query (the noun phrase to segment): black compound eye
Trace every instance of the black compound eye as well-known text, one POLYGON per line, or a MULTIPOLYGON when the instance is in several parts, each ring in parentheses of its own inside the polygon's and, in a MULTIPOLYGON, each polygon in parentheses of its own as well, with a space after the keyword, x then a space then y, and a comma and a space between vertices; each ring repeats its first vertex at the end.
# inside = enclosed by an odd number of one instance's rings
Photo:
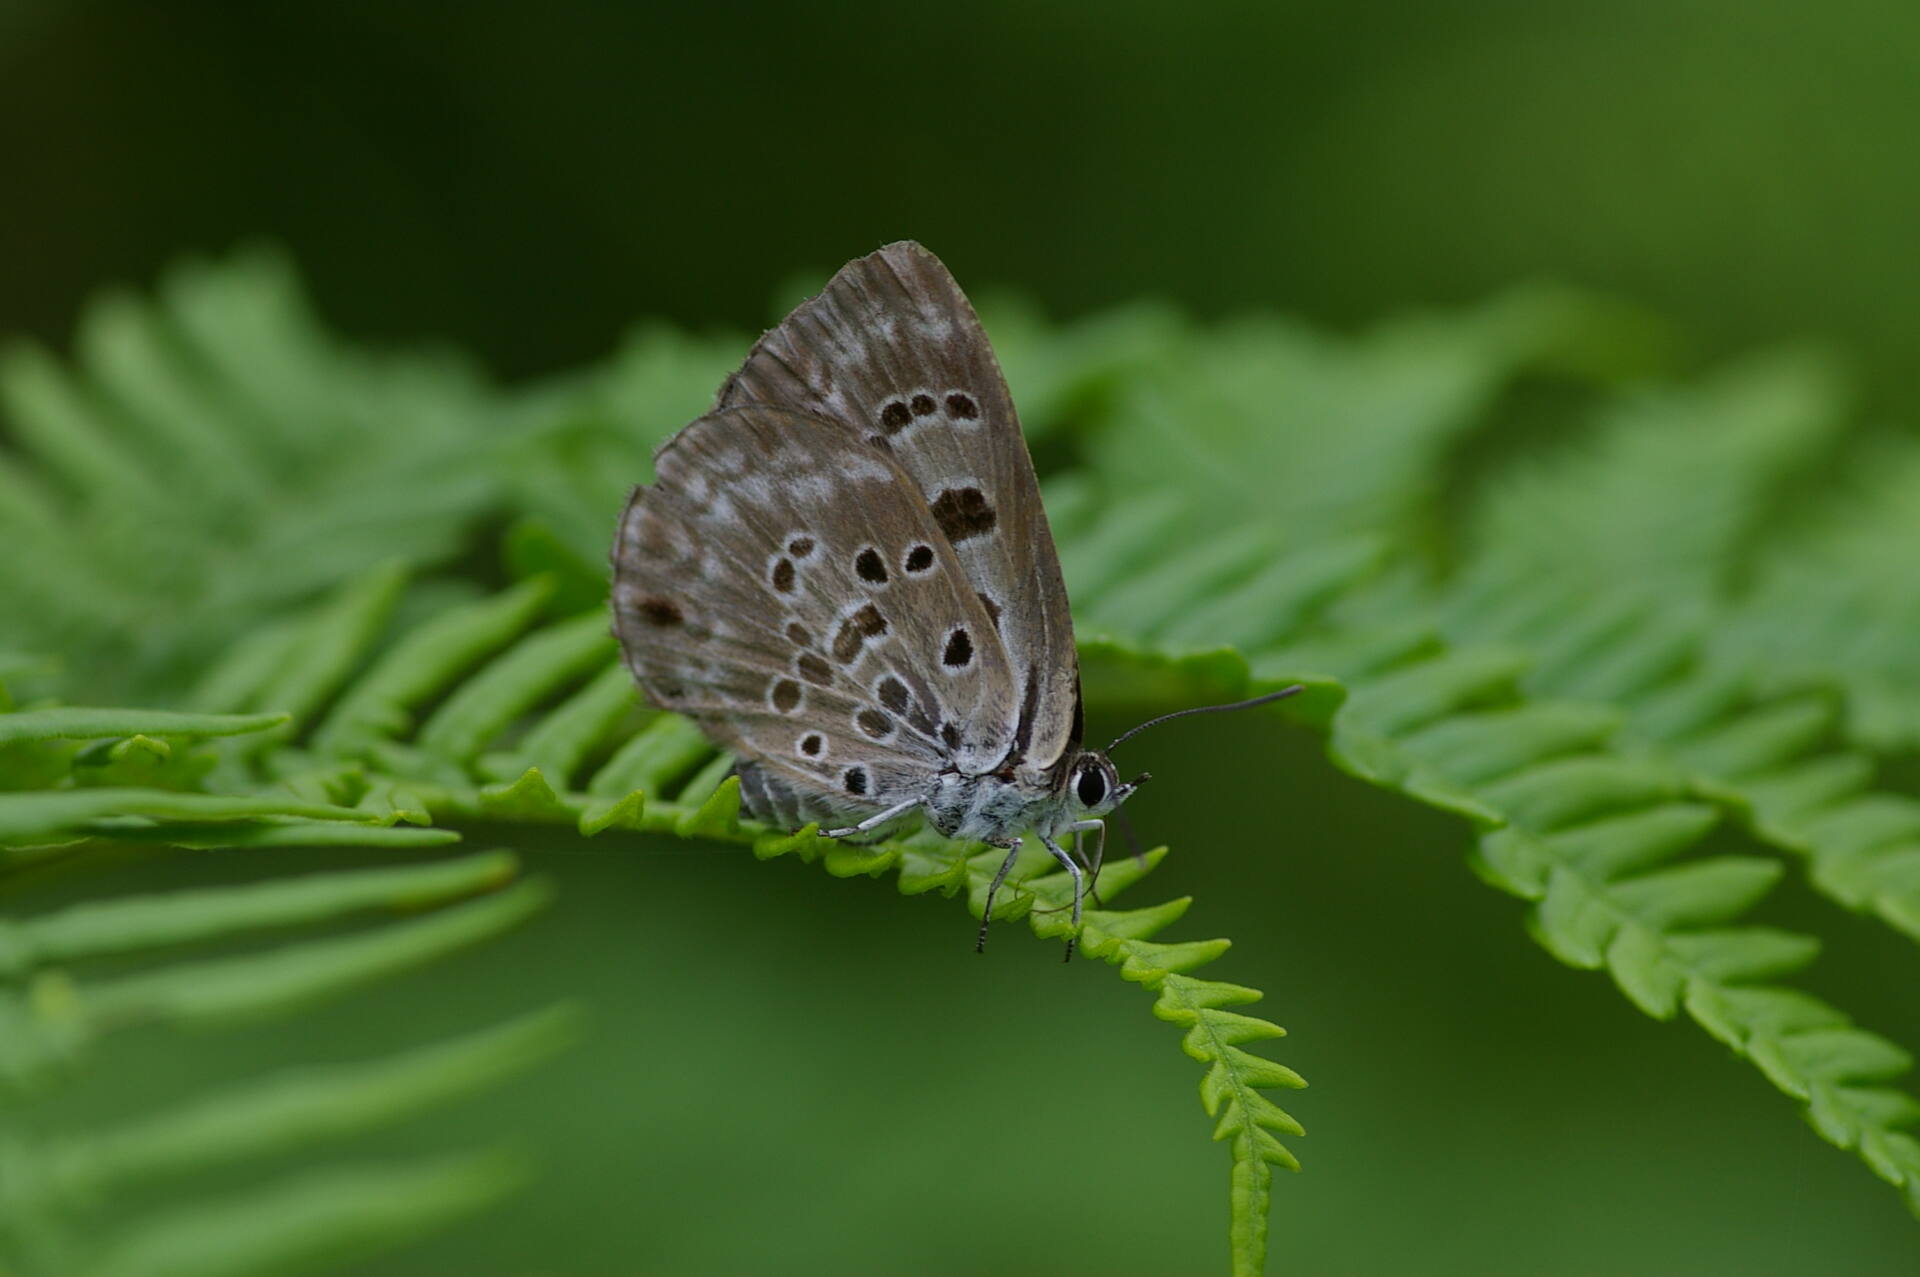
POLYGON ((1097 807, 1107 794, 1107 786, 1104 776, 1097 767, 1087 767, 1081 771, 1075 783, 1076 795, 1083 806, 1090 808, 1097 807))

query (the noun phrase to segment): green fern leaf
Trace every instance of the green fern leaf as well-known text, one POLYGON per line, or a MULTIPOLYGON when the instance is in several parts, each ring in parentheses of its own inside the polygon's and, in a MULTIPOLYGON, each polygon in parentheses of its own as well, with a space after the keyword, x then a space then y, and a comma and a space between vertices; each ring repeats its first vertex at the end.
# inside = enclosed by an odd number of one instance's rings
MULTIPOLYGON (((1538 942, 1570 966, 1602 970, 1648 1015, 1695 1020, 1801 1104, 1816 1130, 1920 1203, 1920 1103, 1899 1088, 1906 1052, 1782 981, 1813 960, 1814 940, 1745 921, 1783 870, 1770 856, 1702 854, 1710 830, 1729 821, 1801 866, 1818 891, 1920 937, 1920 800, 1876 787, 1874 756, 1914 742, 1914 447, 1889 437, 1861 449, 1844 433, 1845 387, 1825 357, 1790 351, 1680 387, 1612 389, 1658 361, 1644 321, 1581 297, 1533 291, 1461 315, 1403 320, 1350 341, 1263 319, 1201 331, 1146 307, 1058 331, 1010 305, 992 311, 1031 434, 1089 459, 1046 484, 1094 702, 1162 702, 1306 684, 1284 713, 1324 733, 1334 766, 1470 822, 1477 874, 1524 901, 1538 942), (1501 397, 1519 378, 1572 378, 1584 397, 1567 437, 1488 461, 1462 461, 1506 423, 1501 397), (1836 458, 1849 486, 1815 494, 1801 476, 1836 458)), ((838 876, 896 874, 901 892, 959 895, 978 913, 998 854, 921 835, 859 846, 743 823, 730 763, 684 721, 639 710, 600 614, 607 521, 655 443, 701 410, 742 343, 646 328, 605 368, 502 396, 447 360, 369 358, 320 332, 278 260, 258 253, 174 272, 152 302, 117 294, 89 308, 71 369, 29 346, 0 358, 0 415, 15 453, 0 460, 0 599, 21 622, 9 648, 72 653, 80 682, 231 717, 45 706, 0 715, 0 867, 22 869, 115 841, 188 847, 433 846, 467 821, 649 831, 799 856, 838 876), (495 596, 419 572, 454 557, 481 519, 505 522, 519 586, 495 596)), ((276 1014, 498 933, 542 903, 541 884, 509 885, 511 857, 487 855, 148 899, 97 900, 0 928, 9 1076, 37 1080, 107 1042, 119 1024, 276 1014), (408 902, 431 912, 364 931, 104 977, 66 972, 67 962, 337 919, 408 902)), ((26 1246, 40 1271, 237 1272, 381 1244, 492 1198, 514 1175, 495 1160, 331 1171, 129 1222, 103 1250, 58 1192, 61 1175, 160 1175, 176 1162, 257 1156, 327 1115, 370 1127, 532 1057, 544 1028, 493 1036, 319 1077, 276 1080, 129 1128, 28 1149, 49 1222, 26 1246)), ((1231 1253, 1237 1274, 1260 1269, 1272 1170, 1299 1128, 1264 1092, 1300 1079, 1246 1048, 1281 1030, 1236 1008, 1258 995, 1189 974, 1226 951, 1225 940, 1160 941, 1190 903, 1088 912, 1081 947, 1148 989, 1204 1070, 1200 1096, 1231 1156, 1231 1253)), ((1046 938, 1066 936, 1067 878, 1027 857, 997 908, 1046 938)), ((34 658, 6 655, 0 675, 41 693, 34 658)), ((1107 866, 1108 898, 1160 862, 1107 866)))
MULTIPOLYGON (((213 1025, 239 1017, 275 1015, 498 934, 546 900, 540 883, 513 884, 518 864, 510 853, 492 852, 425 864, 339 872, 150 896, 92 900, 0 921, 0 1078, 15 1088, 41 1088, 84 1064, 129 1025, 213 1025), (420 916, 343 936, 305 939, 252 953, 162 965, 96 979, 72 970, 102 957, 134 955, 332 921, 373 910, 404 910, 420 916)), ((268 1231, 262 1210, 330 1212, 369 1193, 405 1190, 371 1215, 335 1221, 335 1240, 358 1238, 369 1245, 426 1228, 458 1204, 489 1201, 508 1181, 485 1189, 469 1163, 374 1169, 277 1187, 251 1204, 200 1204, 134 1224, 107 1241, 94 1216, 128 1185, 169 1178, 194 1164, 247 1159, 379 1124, 483 1085, 548 1053, 561 1039, 563 1021, 548 1014, 474 1038, 328 1077, 290 1078, 208 1097, 179 1112, 88 1135, 15 1136, 6 1152, 10 1229, 0 1240, 0 1263, 18 1272, 250 1271, 288 1249, 289 1233, 268 1231)), ((17 869, 120 841, 198 847, 339 845, 425 847, 457 840, 452 830, 391 828, 377 813, 280 792, 206 793, 194 787, 210 773, 235 774, 292 720, 287 713, 231 715, 50 706, 0 715, 0 866, 17 869), (173 776, 182 788, 134 788, 96 782, 116 768, 171 764, 210 747, 234 756, 173 776)), ((324 610, 318 633, 339 633, 341 609, 324 610)))
POLYGON ((166 277, 157 302, 113 294, 91 305, 80 319, 77 368, 68 370, 35 346, 15 346, 0 357, 0 429, 26 460, 0 470, 0 524, 10 548, 0 565, 0 596, 23 604, 8 612, 25 647, 67 653, 88 695, 163 692, 239 634, 381 559, 435 561, 458 549, 464 529, 498 498, 484 441, 501 414, 469 371, 438 358, 380 360, 345 348, 318 329, 284 260, 256 250, 215 266, 185 266, 166 277))
POLYGON ((525 1181, 525 1168, 501 1154, 442 1159, 397 1167, 381 1163, 330 1168, 216 1201, 172 1210, 131 1224, 88 1270, 103 1277, 239 1277, 318 1263, 343 1264, 421 1235, 491 1205, 525 1181))
MULTIPOLYGON (((1884 1039, 1850 1026, 1840 1012, 1802 994, 1759 982, 1789 974, 1813 958, 1813 941, 1766 929, 1730 926, 1778 880, 1780 865, 1751 855, 1682 861, 1727 809, 1743 816, 1748 809, 1722 782, 1695 772, 1678 758, 1634 746, 1633 713, 1604 705, 1529 700, 1524 689, 1535 680, 1526 645, 1451 647, 1418 622, 1376 626, 1367 618, 1406 610, 1407 594, 1396 577, 1362 581, 1250 643, 1247 666, 1258 675, 1317 668, 1346 681, 1347 695, 1318 715, 1291 701, 1295 716, 1329 729, 1333 761, 1374 783, 1465 817, 1482 828, 1473 867, 1492 884, 1537 903, 1529 923, 1541 945, 1570 965, 1608 970, 1626 997, 1657 1019, 1682 1010, 1750 1059, 1780 1088, 1803 1103, 1823 1137, 1860 1153, 1876 1171, 1914 1194, 1917 1182, 1885 1151, 1906 1146, 1899 1126, 1915 1118, 1914 1100, 1886 1085, 1905 1056, 1884 1039), (1807 1049, 1806 1034, 1843 1032, 1847 1049, 1830 1058, 1807 1049), (1780 1025, 1766 1013, 1783 997, 1807 1008, 1805 1020, 1780 1025)), ((1668 685, 1641 720, 1681 732, 1706 732, 1688 761, 1740 768, 1772 763, 1810 741, 1806 705, 1780 707, 1730 732, 1721 717, 1738 696, 1668 685)), ((1105 527, 1129 516, 1119 512, 1079 519, 1068 534, 1084 562, 1119 543, 1105 527)), ((1883 805, 1860 825, 1855 842, 1883 845, 1910 833, 1902 805, 1883 805)), ((1215 552, 1178 546, 1155 561, 1156 576, 1177 583, 1183 558, 1215 552)), ((1213 695, 1239 695, 1274 683, 1260 678, 1223 681, 1213 695)), ((1143 659, 1167 659, 1149 639, 1133 643, 1143 659)), ((1127 651, 1127 640, 1107 639, 1109 658, 1127 651)), ((1101 608, 1099 592, 1082 606, 1101 608)))

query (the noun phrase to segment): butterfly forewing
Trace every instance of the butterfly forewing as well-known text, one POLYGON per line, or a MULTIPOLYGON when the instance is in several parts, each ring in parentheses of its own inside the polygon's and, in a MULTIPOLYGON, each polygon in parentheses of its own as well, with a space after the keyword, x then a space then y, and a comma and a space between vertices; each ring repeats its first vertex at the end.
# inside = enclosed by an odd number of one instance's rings
POLYGON ((1019 701, 989 618, 915 484, 896 461, 841 423, 772 405, 748 405, 703 416, 656 452, 656 485, 636 490, 623 517, 613 559, 615 628, 630 668, 655 704, 687 715, 756 768, 742 780, 798 794, 803 813, 873 811, 921 794, 943 766, 980 771, 1004 755, 1017 732, 1019 701))
POLYGON ((1005 655, 1016 713, 1014 743, 1024 768, 1053 767, 1077 740, 1078 670, 1064 583, 1013 403, 989 343, 969 302, 942 263, 919 245, 903 241, 843 267, 819 296, 801 306, 764 337, 720 394, 722 406, 750 403, 785 404, 841 423, 860 440, 894 458, 917 486, 924 514, 950 547, 998 634, 1005 655))

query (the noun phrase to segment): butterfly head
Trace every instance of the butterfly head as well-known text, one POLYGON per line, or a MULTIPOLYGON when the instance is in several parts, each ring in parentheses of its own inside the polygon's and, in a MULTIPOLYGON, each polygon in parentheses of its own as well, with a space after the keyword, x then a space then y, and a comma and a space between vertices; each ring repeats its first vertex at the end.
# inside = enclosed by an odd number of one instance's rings
POLYGON ((1140 784, 1148 778, 1145 774, 1130 782, 1120 783, 1116 770, 1105 754, 1098 751, 1089 750, 1079 753, 1068 772, 1068 793, 1076 818, 1100 817, 1110 812, 1128 798, 1140 784))

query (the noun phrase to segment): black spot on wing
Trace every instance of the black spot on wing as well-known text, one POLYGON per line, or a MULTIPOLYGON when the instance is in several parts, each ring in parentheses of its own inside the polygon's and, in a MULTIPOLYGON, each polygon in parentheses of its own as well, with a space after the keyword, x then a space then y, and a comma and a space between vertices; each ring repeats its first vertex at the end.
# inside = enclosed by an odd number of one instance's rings
POLYGON ((997 515, 984 493, 977 487, 944 489, 930 504, 931 513, 951 543, 957 545, 972 538, 990 533, 996 525, 997 515))
POLYGON ((684 615, 679 606, 664 597, 656 596, 648 596, 641 599, 636 606, 637 613, 648 623, 654 626, 663 628, 681 625, 684 621, 684 615))
POLYGON ((868 604, 842 622, 834 637, 832 649, 833 656, 843 664, 851 662, 868 640, 886 634, 889 627, 885 618, 873 605, 868 604))
POLYGON ((958 627, 949 633, 942 657, 943 664, 950 669, 963 668, 970 664, 973 658, 974 650, 970 635, 964 627, 958 627))

